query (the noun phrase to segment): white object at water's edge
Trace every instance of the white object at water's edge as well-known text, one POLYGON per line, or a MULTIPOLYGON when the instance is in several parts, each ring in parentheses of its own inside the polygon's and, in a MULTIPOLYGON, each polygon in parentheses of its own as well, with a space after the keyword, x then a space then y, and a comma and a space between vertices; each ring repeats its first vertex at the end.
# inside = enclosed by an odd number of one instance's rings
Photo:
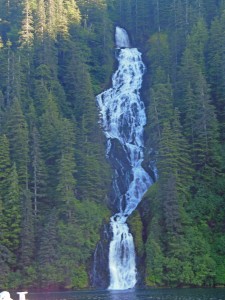
MULTIPOLYGON (((11 297, 9 292, 7 291, 2 291, 0 294, 0 300, 13 300, 11 297)), ((26 299, 25 295, 29 292, 25 291, 27 292, 17 292, 18 295, 19 293, 19 300, 26 300, 26 299)))
POLYGON ((25 295, 29 292, 25 291, 27 292, 17 292, 18 295, 19 293, 19 300, 26 300, 26 299, 25 295))

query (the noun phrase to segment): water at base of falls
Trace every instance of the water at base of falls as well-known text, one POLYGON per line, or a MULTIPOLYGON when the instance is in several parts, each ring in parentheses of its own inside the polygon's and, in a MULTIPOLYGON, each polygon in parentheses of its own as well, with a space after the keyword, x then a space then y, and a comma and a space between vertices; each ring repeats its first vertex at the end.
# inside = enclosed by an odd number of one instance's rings
POLYGON ((109 89, 97 96, 97 101, 101 118, 101 124, 107 139, 107 155, 115 171, 113 181, 114 197, 115 205, 118 209, 118 213, 111 217, 111 225, 113 236, 109 248, 109 262, 110 282, 109 289, 121 290, 126 289, 133 288, 137 282, 136 275, 135 249, 133 239, 126 222, 127 218, 133 211, 141 200, 144 194, 152 183, 152 181, 150 177, 141 166, 143 159, 143 129, 146 122, 146 118, 144 105, 140 98, 139 92, 142 82, 142 78, 145 68, 141 58, 141 53, 135 48, 130 48, 130 44, 128 36, 125 30, 116 26, 116 46, 121 49, 117 54, 117 58, 119 63, 118 68, 112 78, 112 88, 109 89))

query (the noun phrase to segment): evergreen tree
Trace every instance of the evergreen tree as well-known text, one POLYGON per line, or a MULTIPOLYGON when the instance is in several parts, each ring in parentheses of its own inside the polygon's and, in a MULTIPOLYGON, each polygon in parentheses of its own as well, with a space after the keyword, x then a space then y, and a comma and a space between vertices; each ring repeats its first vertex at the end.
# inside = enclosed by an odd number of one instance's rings
POLYGON ((28 143, 29 145, 28 136, 28 131, 27 124, 18 99, 15 99, 10 109, 7 125, 7 132, 10 144, 10 149, 12 161, 16 163, 17 167, 19 182, 22 187, 28 189, 28 165, 29 159, 28 150, 29 152, 28 143))
POLYGON ((31 183, 31 187, 33 202, 33 209, 35 217, 40 213, 39 205, 41 205, 41 202, 45 200, 46 194, 46 182, 47 176, 46 171, 46 167, 43 160, 43 155, 41 151, 40 139, 40 135, 36 127, 32 127, 31 140, 31 174, 32 172, 31 179, 32 177, 31 183))
POLYGON ((66 14, 66 10, 64 6, 64 1, 62 0, 57 0, 56 3, 56 13, 57 17, 56 18, 57 29, 57 34, 62 35, 64 37, 68 36, 68 20, 66 14))
POLYGON ((31 46, 33 43, 33 34, 34 30, 33 25, 33 17, 31 7, 31 1, 25 0, 23 4, 24 5, 23 12, 23 17, 21 29, 20 34, 20 43, 22 47, 25 46, 31 46))
POLYGON ((2 92, 0 89, 0 126, 1 128, 3 124, 4 114, 5 108, 4 97, 2 92))
POLYGON ((58 182, 57 189, 59 201, 62 203, 62 210, 65 211, 69 219, 71 216, 71 208, 73 204, 75 197, 76 179, 75 181, 74 175, 76 167, 75 158, 74 148, 75 142, 75 135, 73 125, 69 120, 63 119, 62 124, 60 130, 61 140, 61 144, 60 157, 58 163, 59 164, 58 171, 58 182))
POLYGON ((160 74, 162 73, 166 74, 164 76, 166 81, 168 80, 167 77, 170 73, 169 71, 170 63, 170 56, 169 49, 168 38, 167 34, 163 33, 156 33, 151 36, 151 37, 148 42, 148 48, 147 57, 150 63, 151 69, 151 79, 153 83, 163 83, 159 77, 160 74))
POLYGON ((199 18, 198 22, 196 23, 187 39, 187 47, 192 50, 192 54, 195 60, 198 64, 204 74, 205 66, 205 51, 206 45, 208 38, 208 33, 207 28, 205 22, 203 18, 199 18))
POLYGON ((208 56, 208 60, 209 68, 208 73, 209 83, 211 87, 211 91, 213 102, 217 109, 217 114, 219 122, 220 130, 220 134, 223 140, 224 138, 224 119, 225 105, 224 100, 225 90, 225 86, 224 81, 225 83, 224 72, 225 66, 224 55, 225 51, 224 42, 224 34, 223 36, 224 28, 225 10, 221 10, 221 15, 216 17, 212 23, 210 30, 209 49, 208 56))
POLYGON ((40 119, 41 123, 40 133, 41 135, 41 146, 43 153, 43 158, 46 166, 47 176, 46 180, 47 186, 47 197, 50 202, 49 204, 54 205, 56 198, 56 190, 57 182, 56 175, 58 172, 58 168, 57 161, 59 158, 60 136, 59 134, 61 125, 60 121, 60 117, 57 105, 53 96, 49 94, 45 104, 44 112, 40 119))
POLYGON ((45 227, 42 230, 40 241, 40 246, 38 250, 38 266, 40 285, 43 287, 47 287, 52 285, 50 284, 56 284, 61 276, 61 274, 57 272, 56 265, 56 260, 58 256, 57 253, 58 244, 57 239, 57 229, 56 231, 57 223, 57 214, 56 209, 52 209, 52 210, 47 219, 45 223, 45 227))
POLYGON ((8 182, 7 182, 11 167, 10 155, 9 150, 9 142, 6 136, 7 135, 0 135, 0 196, 2 200, 4 199, 7 192, 8 186, 8 182))
POLYGON ((15 252, 18 251, 19 244, 19 240, 21 229, 21 213, 20 192, 18 178, 15 162, 11 169, 10 173, 8 177, 8 190, 5 196, 4 205, 2 210, 4 225, 2 228, 2 244, 10 250, 15 252))
POLYGON ((55 39, 57 31, 57 23, 56 6, 56 1, 52 0, 47 0, 46 5, 46 13, 47 27, 47 31, 49 35, 52 39, 55 39))
POLYGON ((184 100, 181 107, 181 111, 184 112, 183 121, 184 119, 184 130, 190 146, 192 159, 193 162, 197 171, 206 170, 205 175, 214 176, 217 169, 220 154, 219 152, 217 123, 214 110, 209 97, 209 89, 207 83, 199 65, 196 62, 192 54, 191 50, 187 49, 184 54, 183 63, 181 70, 182 86, 182 92, 181 96, 184 100))
POLYGON ((31 264, 34 258, 34 252, 35 248, 34 239, 34 227, 33 212, 31 198, 31 193, 28 191, 24 191, 24 193, 22 197, 22 216, 21 214, 22 220, 21 224, 20 251, 19 262, 20 266, 23 271, 24 272, 31 264))
POLYGON ((146 143, 148 148, 152 148, 153 149, 158 150, 160 140, 163 126, 163 124, 166 120, 171 123, 173 119, 173 107, 172 88, 170 82, 167 83, 158 83, 153 85, 150 92, 150 102, 148 114, 148 119, 149 121, 146 129, 147 139, 146 143))
POLYGON ((80 11, 76 2, 76 1, 69 0, 65 0, 64 2, 64 6, 65 8, 68 21, 69 24, 71 25, 79 23, 81 19, 80 11))
POLYGON ((37 5, 35 17, 35 24, 34 22, 35 30, 35 34, 39 42, 42 43, 44 42, 44 39, 46 31, 46 17, 45 4, 44 0, 37 0, 37 5))

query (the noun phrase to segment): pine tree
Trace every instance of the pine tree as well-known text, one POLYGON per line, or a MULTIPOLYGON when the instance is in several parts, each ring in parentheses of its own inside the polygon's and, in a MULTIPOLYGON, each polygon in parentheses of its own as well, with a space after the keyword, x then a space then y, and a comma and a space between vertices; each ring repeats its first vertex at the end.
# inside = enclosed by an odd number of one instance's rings
POLYGON ((57 214, 56 209, 53 209, 48 217, 48 220, 46 220, 46 225, 41 235, 39 253, 38 253, 40 265, 44 267, 46 265, 50 264, 54 264, 55 260, 57 257, 57 251, 56 253, 57 247, 57 230, 56 232, 57 224, 57 214))
POLYGON ((73 24, 78 24, 81 20, 81 18, 80 11, 76 2, 77 1, 69 0, 65 0, 64 3, 65 10, 67 15, 68 22, 71 26, 73 24))
POLYGON ((31 136, 31 173, 32 171, 31 180, 31 187, 33 202, 33 209, 35 217, 40 213, 40 209, 39 206, 41 206, 41 202, 45 200, 46 194, 46 178, 47 180, 46 167, 44 163, 43 156, 43 155, 41 151, 40 139, 40 135, 35 125, 32 129, 31 136))
POLYGON ((214 107, 211 103, 210 97, 209 88, 203 73, 202 66, 198 65, 197 60, 198 54, 196 58, 191 49, 187 48, 184 53, 180 75, 182 79, 180 86, 180 90, 181 92, 180 97, 184 101, 178 103, 183 117, 184 131, 190 146, 192 161, 195 166, 195 169, 200 172, 204 170, 205 176, 214 176, 218 166, 220 158, 220 152, 218 142, 218 125, 216 120, 214 107))
POLYGON ((18 99, 15 99, 10 109, 7 124, 7 129, 8 137, 10 144, 10 149, 12 161, 16 163, 17 167, 19 182, 22 187, 26 187, 28 190, 28 167, 29 159, 28 150, 29 152, 28 144, 29 144, 27 124, 18 99))
POLYGON ((74 148, 75 144, 75 134, 72 122, 66 119, 62 119, 62 124, 60 130, 61 143, 60 144, 60 157, 58 161, 59 166, 58 169, 58 184, 57 186, 58 198, 61 204, 62 211, 65 211, 69 219, 71 216, 71 208, 73 204, 75 197, 76 179, 75 181, 74 175, 76 168, 74 148))
POLYGON ((56 8, 57 22, 56 20, 57 28, 57 34, 62 36, 65 37, 63 38, 68 37, 68 21, 66 13, 66 10, 64 6, 64 1, 62 0, 57 0, 56 3, 56 8))
POLYGON ((52 0, 47 0, 46 5, 46 16, 47 24, 46 28, 49 35, 52 39, 55 39, 57 32, 57 22, 56 5, 56 1, 52 0))
POLYGON ((183 129, 180 123, 180 113, 177 108, 174 111, 174 115, 172 123, 173 136, 174 142, 174 147, 176 147, 177 151, 177 168, 175 176, 176 176, 177 182, 177 190, 179 194, 179 197, 183 199, 184 202, 186 202, 189 193, 192 182, 192 178, 194 170, 193 171, 190 155, 188 144, 186 139, 183 134, 183 129))
POLYGON ((0 135, 0 196, 2 200, 4 199, 7 192, 8 184, 8 182, 7 182, 11 167, 11 164, 9 150, 9 142, 6 136, 7 135, 0 135))
POLYGON ((4 114, 5 108, 4 97, 2 92, 0 89, 0 128, 1 128, 3 124, 4 114))
POLYGON ((221 10, 221 16, 215 18, 212 23, 210 30, 209 48, 208 57, 209 69, 208 71, 209 83, 211 87, 212 98, 215 105, 217 109, 217 114, 219 122, 221 139, 224 139, 224 128, 225 124, 224 121, 225 103, 224 99, 225 91, 225 71, 224 73, 225 67, 225 58, 224 33, 223 35, 224 30, 225 10, 221 10))
POLYGON ((33 17, 31 8, 31 4, 29 0, 25 0, 23 4, 24 5, 23 12, 23 16, 22 25, 20 33, 20 41, 21 47, 25 47, 24 46, 28 47, 32 46, 34 35, 33 37, 34 32, 33 23, 33 17))
POLYGON ((1 59, 0 62, 0 68, 5 71, 0 73, 0 84, 4 99, 4 107, 8 109, 11 105, 15 97, 19 98, 19 90, 20 92, 19 79, 18 73, 19 61, 18 57, 15 53, 12 48, 12 43, 10 39, 8 39, 5 43, 4 47, 0 52, 1 59))
POLYGON ((165 74, 166 81, 168 80, 167 77, 170 73, 169 71, 170 69, 170 57, 169 48, 168 37, 166 33, 162 33, 158 32, 160 33, 156 33, 151 36, 148 42, 148 48, 147 57, 151 64, 151 79, 153 83, 163 83, 161 80, 160 82, 158 77, 159 73, 164 72, 165 74))
POLYGON ((44 161, 46 166, 47 176, 46 180, 47 186, 47 198, 53 206, 57 198, 56 193, 57 180, 56 175, 58 172, 58 168, 57 161, 59 158, 60 136, 59 131, 60 133, 60 125, 61 127, 60 117, 57 105, 53 96, 49 94, 44 107, 44 112, 40 119, 41 125, 40 131, 41 137, 41 145, 43 156, 44 161))
POLYGON ((171 85, 168 81, 167 83, 157 83, 152 86, 150 93, 150 104, 148 110, 148 124, 146 129, 147 137, 148 137, 146 142, 149 148, 155 149, 157 151, 161 137, 162 127, 163 129, 163 124, 166 120, 170 123, 173 119, 173 100, 172 89, 171 85))
MULTIPOLYGON (((0 239, 0 270, 1 268, 0 277, 0 285, 3 287, 7 286, 7 284, 10 272, 10 268, 13 256, 11 252, 7 249, 4 244, 3 245, 0 239)), ((0 214, 1 218, 3 217, 0 214)), ((0 222, 1 224, 1 220, 0 222)))
POLYGON ((3 214, 4 226, 2 229, 3 244, 9 249, 15 253, 18 249, 19 245, 19 241, 21 229, 21 210, 20 195, 20 191, 17 172, 15 162, 11 169, 10 173, 8 177, 8 190, 5 196, 4 204, 2 212, 3 214))
POLYGON ((218 142, 218 126, 215 114, 215 110, 210 101, 209 94, 209 90, 206 82, 204 77, 201 73, 198 81, 197 94, 196 100, 197 104, 195 112, 196 114, 196 118, 194 124, 194 133, 195 137, 194 146, 194 162, 197 168, 197 170, 202 168, 205 169, 205 175, 210 178, 215 176, 215 175, 218 170, 220 158, 220 154, 218 142))
POLYGON ((49 90, 51 90, 51 86, 52 74, 51 70, 47 65, 43 64, 40 64, 35 70, 34 90, 33 93, 34 102, 35 110, 38 116, 42 115, 45 112, 47 99, 49 98, 49 90))
POLYGON ((132 22, 131 20, 132 28, 132 35, 135 35, 135 40, 137 40, 139 44, 140 43, 144 41, 148 36, 149 32, 151 29, 151 21, 149 17, 151 13, 151 5, 150 1, 143 0, 137 1, 139 0, 132 0, 131 3, 132 15, 131 13, 132 22))
POLYGON ((35 248, 34 239, 34 225, 33 212, 31 198, 31 194, 30 192, 26 190, 23 195, 22 198, 22 211, 21 218, 22 216, 21 226, 20 247, 19 263, 21 267, 21 268, 24 272, 31 264, 34 258, 34 252, 35 248))
POLYGON ((194 60, 197 62, 203 73, 205 72, 205 55, 206 45, 208 38, 208 33, 207 28, 205 22, 203 18, 199 18, 197 23, 194 26, 190 34, 187 39, 187 47, 191 50, 194 60))
POLYGON ((41 286, 43 287, 47 287, 52 284, 56 284, 62 276, 62 274, 58 272, 57 267, 58 252, 57 225, 58 218, 56 208, 52 209, 45 222, 45 227, 42 229, 39 247, 37 256, 39 277, 41 286))
POLYGON ((44 41, 46 30, 46 19, 45 4, 44 0, 37 0, 37 7, 35 17, 36 17, 34 25, 35 27, 35 34, 37 38, 40 43, 43 43, 44 41))

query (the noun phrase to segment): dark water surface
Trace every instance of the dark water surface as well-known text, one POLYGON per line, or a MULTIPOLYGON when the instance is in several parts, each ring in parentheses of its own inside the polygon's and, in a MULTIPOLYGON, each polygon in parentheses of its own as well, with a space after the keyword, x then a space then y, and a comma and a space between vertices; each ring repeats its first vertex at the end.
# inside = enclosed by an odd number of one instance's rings
MULTIPOLYGON (((29 300, 225 300, 225 289, 132 289, 134 290, 120 291, 111 291, 103 290, 71 292, 61 292, 47 293, 49 292, 41 293, 29 293, 26 298, 29 300)), ((12 298, 17 300, 17 297, 12 298)))

